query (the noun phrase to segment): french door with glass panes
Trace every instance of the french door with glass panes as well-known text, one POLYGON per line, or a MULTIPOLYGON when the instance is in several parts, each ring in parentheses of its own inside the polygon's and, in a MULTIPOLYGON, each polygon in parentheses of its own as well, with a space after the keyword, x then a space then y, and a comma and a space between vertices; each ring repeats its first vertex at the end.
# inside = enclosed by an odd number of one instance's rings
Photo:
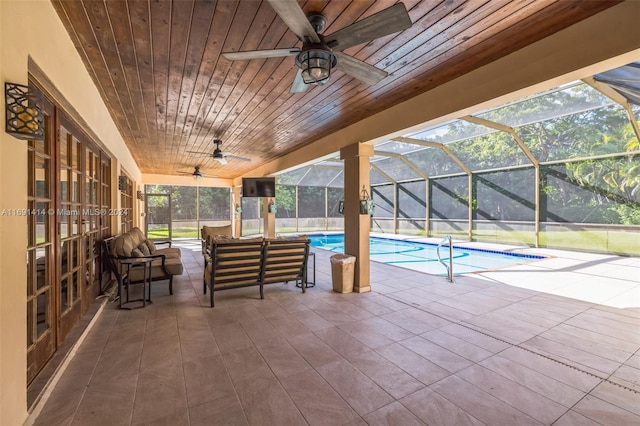
POLYGON ((27 378, 29 384, 55 351, 57 346, 57 330, 55 318, 55 244, 55 217, 52 210, 55 206, 55 186, 54 171, 55 125, 53 105, 45 100, 44 104, 45 124, 45 137, 43 141, 28 141, 28 184, 27 191, 28 201, 26 218, 28 225, 27 258, 27 378))
POLYGON ((110 218, 107 214, 111 206, 110 183, 110 158, 98 148, 59 110, 49 103, 46 108, 45 129, 45 141, 29 143, 29 209, 36 214, 29 216, 27 307, 28 382, 32 381, 99 293, 102 281, 108 279, 100 261, 99 240, 111 235, 110 218))
POLYGON ((100 291, 100 273, 99 239, 108 235, 110 218, 107 214, 110 207, 109 199, 105 200, 105 184, 109 179, 107 162, 103 153, 89 142, 88 138, 61 114, 58 129, 58 155, 59 208, 57 213, 59 282, 58 299, 59 317, 59 333, 58 344, 62 341, 100 291))

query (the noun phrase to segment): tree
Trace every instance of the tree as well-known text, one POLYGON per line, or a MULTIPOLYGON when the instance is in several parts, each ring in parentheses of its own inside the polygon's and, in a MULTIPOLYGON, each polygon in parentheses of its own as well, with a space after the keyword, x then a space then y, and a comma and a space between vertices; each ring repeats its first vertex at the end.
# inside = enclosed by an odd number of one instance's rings
POLYGON ((294 186, 290 186, 277 184, 276 189, 276 200, 277 210, 276 217, 285 218, 295 217, 296 211, 296 191, 294 186))

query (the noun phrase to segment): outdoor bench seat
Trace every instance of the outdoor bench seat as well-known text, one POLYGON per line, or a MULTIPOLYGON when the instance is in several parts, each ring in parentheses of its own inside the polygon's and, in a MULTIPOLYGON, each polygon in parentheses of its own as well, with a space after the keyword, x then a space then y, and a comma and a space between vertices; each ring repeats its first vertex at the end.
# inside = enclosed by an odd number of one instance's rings
POLYGON ((306 277, 307 261, 309 250, 309 240, 305 237, 297 238, 271 239, 256 238, 252 239, 212 239, 205 255, 205 267, 203 283, 204 294, 210 288, 210 306, 214 308, 214 293, 221 290, 253 286, 260 286, 260 298, 264 300, 264 285, 292 281, 301 286, 302 292, 306 292, 306 277))

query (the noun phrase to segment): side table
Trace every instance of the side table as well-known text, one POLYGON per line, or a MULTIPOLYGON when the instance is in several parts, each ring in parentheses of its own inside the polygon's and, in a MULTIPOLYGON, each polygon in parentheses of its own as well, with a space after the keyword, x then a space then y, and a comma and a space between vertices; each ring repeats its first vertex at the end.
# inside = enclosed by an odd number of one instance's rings
POLYGON ((136 309, 145 307, 147 302, 151 305, 151 271, 152 263, 154 259, 150 258, 131 258, 129 259, 123 259, 119 260, 121 267, 121 274, 122 278, 119 282, 119 294, 120 292, 119 305, 119 309, 136 309), (129 298, 129 287, 131 284, 129 278, 131 270, 136 268, 143 268, 142 294, 142 298, 131 300, 129 298), (129 307, 125 305, 136 302, 142 302, 142 305, 133 307, 129 307), (126 286, 126 302, 123 302, 123 285, 126 286), (146 294, 148 291, 148 299, 146 294), (126 280, 126 285, 124 284, 126 280))
MULTIPOLYGON (((307 267, 308 270, 310 265, 309 260, 313 259, 313 264, 312 268, 313 272, 313 281, 309 281, 308 278, 308 271, 306 271, 305 275, 306 279, 305 288, 313 287, 315 286, 316 276, 316 263, 315 252, 309 252, 308 254, 307 267)), ((301 288, 303 284, 304 283, 299 283, 295 285, 299 288, 301 288)))

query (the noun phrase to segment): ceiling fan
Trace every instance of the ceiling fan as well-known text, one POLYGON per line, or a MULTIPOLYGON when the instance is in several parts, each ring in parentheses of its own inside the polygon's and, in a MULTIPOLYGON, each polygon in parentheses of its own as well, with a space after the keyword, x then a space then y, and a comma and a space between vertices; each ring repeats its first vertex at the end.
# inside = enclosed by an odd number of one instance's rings
POLYGON ((193 172, 177 171, 177 173, 191 175, 195 180, 199 180, 203 177, 217 177, 214 175, 202 173, 201 169, 200 171, 200 166, 195 166, 193 172))
POLYGON ((220 146, 222 144, 222 140, 216 139, 213 141, 215 145, 216 143, 216 147, 212 153, 192 151, 187 151, 185 152, 204 155, 211 157, 216 160, 222 164, 227 164, 227 159, 231 159, 246 162, 250 162, 251 160, 247 158, 231 155, 225 154, 221 151, 220 146))
POLYGON ((311 84, 322 84, 326 83, 334 67, 353 77, 370 85, 374 85, 386 77, 388 73, 342 52, 346 49, 411 27, 412 22, 403 3, 398 3, 329 35, 318 34, 326 27, 327 17, 321 13, 313 12, 306 15, 296 0, 267 0, 279 16, 304 44, 300 47, 234 52, 223 52, 222 55, 229 60, 245 60, 277 57, 296 56, 295 62, 299 69, 290 90, 291 94, 305 92, 311 84))

